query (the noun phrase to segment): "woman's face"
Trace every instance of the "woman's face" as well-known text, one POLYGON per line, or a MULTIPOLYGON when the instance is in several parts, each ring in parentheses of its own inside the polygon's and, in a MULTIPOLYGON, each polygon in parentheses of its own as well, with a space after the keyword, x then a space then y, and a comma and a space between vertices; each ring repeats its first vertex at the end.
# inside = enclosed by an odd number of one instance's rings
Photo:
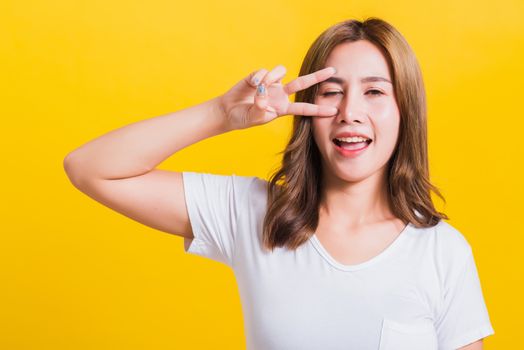
POLYGON ((395 148, 399 129, 400 117, 386 60, 378 48, 368 41, 364 40, 353 42, 347 42, 337 45, 330 54, 325 66, 333 66, 338 71, 331 77, 319 84, 315 104, 336 106, 339 110, 338 114, 332 117, 312 117, 313 136, 322 156, 323 170, 331 173, 327 176, 334 176, 346 182, 354 182, 362 180, 372 175, 378 171, 383 171, 395 148), (353 132, 364 135, 373 140, 366 149, 348 157, 339 153, 333 139, 342 132, 353 132), (360 80, 369 77, 379 77, 388 80, 376 79, 360 80), (334 78, 338 78, 339 82, 330 81, 334 78))

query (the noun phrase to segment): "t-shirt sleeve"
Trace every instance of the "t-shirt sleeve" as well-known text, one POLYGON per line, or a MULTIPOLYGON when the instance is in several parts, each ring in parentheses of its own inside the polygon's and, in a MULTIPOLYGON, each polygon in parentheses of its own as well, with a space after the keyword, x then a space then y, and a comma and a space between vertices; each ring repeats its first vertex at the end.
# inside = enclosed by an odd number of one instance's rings
POLYGON ((222 175, 206 173, 188 172, 182 172, 186 205, 194 239, 184 238, 184 251, 193 254, 205 257, 233 267, 238 218, 242 215, 248 190, 250 185, 255 177, 251 177, 232 175, 222 175))
POLYGON ((444 290, 443 302, 436 325, 440 345, 438 350, 454 350, 490 335, 494 334, 494 330, 491 324, 483 295, 476 265, 471 248, 469 248, 467 256, 465 260, 454 272, 446 284, 444 290))

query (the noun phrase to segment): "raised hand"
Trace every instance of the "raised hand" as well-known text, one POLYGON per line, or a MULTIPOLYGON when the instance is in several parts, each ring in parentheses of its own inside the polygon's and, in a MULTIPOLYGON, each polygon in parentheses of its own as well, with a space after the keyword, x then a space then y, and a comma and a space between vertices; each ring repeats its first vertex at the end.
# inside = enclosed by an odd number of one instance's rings
POLYGON ((256 71, 240 81, 227 92, 219 97, 219 104, 223 111, 231 130, 242 129, 267 123, 278 117, 291 114, 308 116, 333 117, 337 112, 337 107, 297 102, 293 103, 289 101, 289 95, 318 83, 332 76, 335 72, 334 67, 328 67, 306 75, 298 77, 285 85, 280 84, 286 72, 285 66, 278 65, 269 72, 265 69, 256 71))

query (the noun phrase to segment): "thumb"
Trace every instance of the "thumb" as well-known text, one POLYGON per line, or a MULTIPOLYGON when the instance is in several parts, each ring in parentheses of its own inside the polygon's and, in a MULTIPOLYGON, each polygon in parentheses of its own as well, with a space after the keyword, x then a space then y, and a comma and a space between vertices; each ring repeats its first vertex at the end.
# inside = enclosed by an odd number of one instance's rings
POLYGON ((260 83, 257 87, 254 99, 254 104, 251 109, 250 113, 252 118, 255 120, 261 120, 265 117, 266 109, 268 104, 267 97, 267 89, 264 83, 260 83))

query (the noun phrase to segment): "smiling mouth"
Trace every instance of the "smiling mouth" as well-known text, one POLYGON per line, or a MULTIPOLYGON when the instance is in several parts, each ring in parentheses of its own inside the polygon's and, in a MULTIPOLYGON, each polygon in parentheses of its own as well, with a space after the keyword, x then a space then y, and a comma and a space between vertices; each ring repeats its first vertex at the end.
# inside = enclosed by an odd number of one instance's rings
POLYGON ((353 142, 349 143, 337 140, 338 139, 333 139, 332 142, 339 147, 341 147, 347 149, 357 149, 365 145, 366 143, 366 146, 372 143, 373 140, 370 139, 364 142, 360 142, 356 143, 353 142))

